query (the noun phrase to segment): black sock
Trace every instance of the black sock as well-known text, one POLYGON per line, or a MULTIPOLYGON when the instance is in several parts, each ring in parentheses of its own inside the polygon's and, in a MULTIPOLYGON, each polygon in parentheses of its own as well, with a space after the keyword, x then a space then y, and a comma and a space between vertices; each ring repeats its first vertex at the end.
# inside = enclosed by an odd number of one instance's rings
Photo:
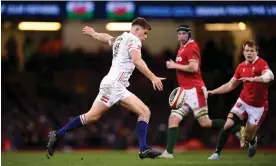
POLYGON ((217 144, 215 153, 221 154, 220 153, 224 147, 224 146, 226 143, 230 134, 229 130, 225 131, 223 127, 220 132, 219 137, 217 144))
POLYGON ((234 134, 240 131, 241 130, 241 126, 240 125, 236 125, 232 128, 231 133, 234 134))
POLYGON ((221 119, 214 119, 212 120, 212 124, 211 128, 216 129, 220 129, 224 127, 225 121, 221 119))
POLYGON ((255 136, 250 142, 251 145, 254 145, 256 142, 255 136))

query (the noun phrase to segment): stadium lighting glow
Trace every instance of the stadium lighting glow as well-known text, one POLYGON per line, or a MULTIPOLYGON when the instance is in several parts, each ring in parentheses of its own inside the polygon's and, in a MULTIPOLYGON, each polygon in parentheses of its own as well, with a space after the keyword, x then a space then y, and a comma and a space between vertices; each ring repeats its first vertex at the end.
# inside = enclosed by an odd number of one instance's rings
POLYGON ((238 31, 245 30, 246 28, 246 24, 242 22, 238 23, 219 23, 209 24, 205 24, 205 30, 210 31, 238 31))
POLYGON ((238 25, 238 26, 240 29, 241 30, 245 30, 246 28, 246 24, 242 22, 241 21, 238 25))
POLYGON ((18 29, 24 31, 58 31, 61 27, 61 23, 57 22, 20 22, 18 25, 18 29))
POLYGON ((120 22, 122 23, 118 22, 111 22, 107 24, 106 25, 106 29, 109 31, 129 31, 131 28, 131 24, 133 23, 127 22, 120 22))

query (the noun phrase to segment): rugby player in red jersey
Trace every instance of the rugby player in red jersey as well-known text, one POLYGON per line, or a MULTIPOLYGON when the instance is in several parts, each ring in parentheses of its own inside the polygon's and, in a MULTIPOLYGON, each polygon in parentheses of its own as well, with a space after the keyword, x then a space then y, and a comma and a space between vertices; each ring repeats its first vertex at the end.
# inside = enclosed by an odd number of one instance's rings
POLYGON ((265 117, 268 107, 268 83, 273 80, 274 80, 274 76, 267 63, 267 62, 258 56, 258 47, 254 41, 250 40, 244 43, 242 47, 242 51, 245 58, 245 61, 239 64, 232 79, 227 83, 216 89, 208 92, 210 94, 222 94, 227 93, 231 91, 237 87, 243 81, 243 88, 238 99, 236 103, 229 114, 226 122, 220 133, 215 153, 214 153, 207 159, 212 160, 218 160, 220 153, 224 146, 227 140, 231 130, 236 124, 238 124, 247 117, 247 120, 244 133, 244 138, 249 144, 248 149, 248 153, 249 157, 253 157, 255 155, 257 146, 257 140, 256 133, 259 127, 263 121, 265 117))
MULTIPOLYGON (((185 98, 184 105, 180 109, 176 110, 172 110, 168 120, 167 143, 167 147, 165 151, 158 158, 174 158, 173 153, 174 147, 177 141, 178 137, 178 126, 185 116, 192 112, 199 123, 201 127, 208 128, 212 128, 221 129, 224 125, 226 121, 219 119, 215 119, 211 120, 208 115, 207 96, 208 96, 204 81, 202 79, 200 68, 201 61, 200 52, 198 45, 191 37, 191 28, 186 25, 180 25, 177 30, 177 34, 180 45, 176 59, 176 63, 172 60, 166 62, 167 69, 175 69, 179 86, 185 90, 185 98)), ((233 129, 233 133, 238 133, 235 135, 240 136, 240 126, 238 126, 233 129)))

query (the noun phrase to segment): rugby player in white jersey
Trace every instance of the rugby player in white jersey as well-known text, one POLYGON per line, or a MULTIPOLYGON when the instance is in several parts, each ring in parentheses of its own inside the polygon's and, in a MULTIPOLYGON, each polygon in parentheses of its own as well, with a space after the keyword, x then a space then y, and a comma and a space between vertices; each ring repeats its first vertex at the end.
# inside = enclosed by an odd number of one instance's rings
POLYGON ((82 126, 96 122, 100 117, 116 103, 119 103, 120 105, 137 114, 138 118, 137 127, 137 132, 139 143, 139 156, 141 159, 148 158, 154 158, 160 155, 161 153, 148 148, 146 140, 148 124, 150 117, 150 110, 138 97, 126 89, 129 85, 129 79, 135 67, 147 77, 152 82, 154 90, 163 91, 163 86, 162 82, 165 78, 158 77, 151 72, 142 58, 141 53, 142 42, 147 38, 147 34, 152 29, 148 22, 143 18, 136 18, 133 22, 129 33, 125 32, 116 38, 106 33, 98 33, 91 27, 86 26, 82 29, 83 34, 110 45, 113 49, 113 56, 112 65, 109 72, 102 80, 100 85, 99 92, 90 110, 86 113, 76 117, 73 119, 66 125, 62 128, 56 131, 51 131, 49 134, 49 140, 47 145, 48 153, 52 156, 60 139, 67 133, 82 126))

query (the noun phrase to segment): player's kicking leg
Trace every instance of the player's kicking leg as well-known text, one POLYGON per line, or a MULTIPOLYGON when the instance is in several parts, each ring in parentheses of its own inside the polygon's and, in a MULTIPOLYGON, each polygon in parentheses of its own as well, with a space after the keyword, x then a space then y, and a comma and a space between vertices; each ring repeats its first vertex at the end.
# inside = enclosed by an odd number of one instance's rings
POLYGON ((86 113, 82 115, 78 116, 74 118, 67 124, 62 128, 56 131, 51 131, 49 134, 49 139, 47 145, 47 149, 50 156, 53 156, 54 153, 57 145, 61 138, 67 133, 71 131, 81 127, 85 125, 90 124, 97 121, 102 115, 104 112, 110 108, 104 104, 98 101, 95 101, 92 106, 90 110, 86 113))
POLYGON ((222 150, 227 141, 229 136, 233 130, 234 127, 240 124, 241 120, 241 115, 237 113, 234 113, 230 112, 228 116, 227 120, 224 126, 221 130, 219 134, 219 138, 217 144, 215 152, 207 159, 210 160, 219 160, 219 157, 222 150))
POLYGON ((137 97, 133 94, 131 94, 120 101, 120 104, 124 107, 131 111, 132 111, 138 115, 137 129, 137 133, 139 142, 139 156, 141 159, 150 158, 155 158, 160 155, 161 155, 161 152, 156 151, 149 148, 147 144, 147 133, 148 125, 150 117, 150 111, 148 107, 137 97))

